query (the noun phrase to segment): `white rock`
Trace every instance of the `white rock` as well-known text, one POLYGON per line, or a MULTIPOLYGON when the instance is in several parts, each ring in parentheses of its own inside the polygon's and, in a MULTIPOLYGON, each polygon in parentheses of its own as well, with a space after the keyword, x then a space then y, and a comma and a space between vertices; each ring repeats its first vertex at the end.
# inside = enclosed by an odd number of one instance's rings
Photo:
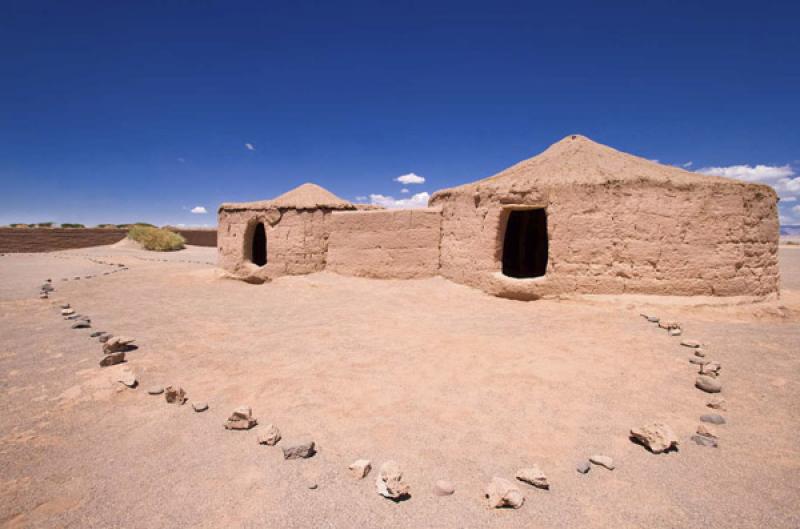
POLYGON ((278 443, 281 439, 281 434, 278 428, 274 424, 270 423, 271 424, 267 424, 265 428, 259 431, 258 438, 258 443, 270 446, 273 446, 278 443))
POLYGON ((603 455, 592 455, 589 459, 590 462, 596 465, 598 465, 608 469, 609 470, 614 470, 615 466, 611 457, 603 455))
POLYGON ((546 476, 543 472, 537 465, 533 465, 533 466, 520 469, 516 472, 516 479, 527 483, 541 489, 549 489, 549 484, 546 476))
POLYGON ((377 493, 387 498, 394 500, 399 500, 408 496, 410 488, 402 479, 403 475, 399 466, 394 460, 388 460, 380 467, 376 482, 376 489, 377 493))
POLYGON ((359 459, 350 464, 348 468, 356 479, 363 479, 368 475, 371 470, 371 461, 366 459, 359 459))
POLYGON ((494 477, 486 488, 485 493, 489 506, 493 508, 510 507, 516 509, 520 508, 523 504, 525 499, 519 488, 510 481, 503 478, 494 477))
POLYGON ((454 494, 455 490, 454 485, 450 481, 444 480, 439 480, 434 484, 433 491, 434 495, 439 496, 448 496, 454 494))
POLYGON ((641 443, 653 453, 658 454, 669 450, 678 446, 679 440, 669 426, 661 423, 652 423, 639 428, 634 428, 630 430, 631 437, 641 443))

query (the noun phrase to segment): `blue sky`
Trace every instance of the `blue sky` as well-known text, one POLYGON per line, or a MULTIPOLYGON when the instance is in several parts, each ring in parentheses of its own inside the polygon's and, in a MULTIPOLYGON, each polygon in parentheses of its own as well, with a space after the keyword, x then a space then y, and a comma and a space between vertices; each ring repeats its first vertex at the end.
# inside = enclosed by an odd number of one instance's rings
POLYGON ((778 186, 784 223, 800 222, 800 169, 800 47, 798 2, 687 2, 683 6, 661 1, 601 2, 214 2, 210 1, 54 2, 0 0, 0 190, 0 223, 48 221, 86 223, 148 221, 159 224, 215 224, 215 211, 220 202, 269 198, 309 180, 318 183, 347 199, 361 197, 387 203, 484 177, 539 152, 567 134, 580 133, 621 150, 695 170, 710 167, 729 174, 778 186), (426 181, 404 184, 395 179, 410 173, 426 181), (199 205, 209 213, 191 213, 199 205))

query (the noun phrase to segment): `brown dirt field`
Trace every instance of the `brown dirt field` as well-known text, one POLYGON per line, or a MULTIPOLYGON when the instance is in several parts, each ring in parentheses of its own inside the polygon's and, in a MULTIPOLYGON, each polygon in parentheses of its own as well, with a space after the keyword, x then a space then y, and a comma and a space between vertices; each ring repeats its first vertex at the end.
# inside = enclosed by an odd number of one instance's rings
POLYGON ((0 228, 0 253, 14 253, 47 252, 61 250, 83 248, 112 244, 124 238, 128 231, 123 229, 87 228, 0 228))
POLYGON ((180 252, 156 254, 122 246, 0 258, 0 527, 147 528, 306 527, 616 527, 794 528, 800 525, 800 481, 800 386, 800 248, 781 248, 782 292, 778 301, 722 306, 653 297, 612 297, 522 302, 496 298, 440 278, 406 281, 347 278, 328 273, 283 278, 260 286, 218 278, 212 265, 216 250, 192 247, 180 252), (687 361, 690 351, 638 315, 646 309, 684 324, 684 337, 707 342, 710 356, 721 362, 727 424, 719 426, 720 448, 703 448, 690 441, 709 396, 693 388, 695 370, 687 361), (221 424, 240 403, 251 406, 261 425, 274 421, 286 440, 310 432, 320 452, 309 460, 283 461, 279 448, 257 445, 257 431, 225 431, 221 424), (488 509, 480 493, 493 475, 512 479, 516 470, 534 462, 549 475, 550 492, 520 484, 527 503, 518 511, 488 509), (390 457, 402 465, 413 497, 397 505, 375 494, 374 473, 361 482, 350 477, 346 466, 358 458, 372 459, 374 469, 390 457), (125 389, 111 380, 119 366, 100 369, 101 345, 87 335, 97 329, 136 337, 139 349, 128 354, 128 366, 139 374, 140 388, 125 389), (628 429, 653 420, 668 422, 681 438, 680 451, 656 456, 627 440, 628 429), (149 385, 182 385, 191 401, 208 400, 211 409, 201 414, 146 394, 149 385), (618 467, 612 472, 595 466, 586 476, 575 473, 576 462, 594 453, 611 455, 618 467), (74 330, 59 315, 58 304, 65 301, 92 319, 93 329, 74 330), (61 277, 83 276, 115 269, 88 259, 127 264, 128 270, 77 281, 60 281, 61 277), (452 497, 435 497, 430 489, 438 478, 452 480, 457 490, 452 497), (49 276, 57 287, 50 300, 37 300, 38 286, 49 276))

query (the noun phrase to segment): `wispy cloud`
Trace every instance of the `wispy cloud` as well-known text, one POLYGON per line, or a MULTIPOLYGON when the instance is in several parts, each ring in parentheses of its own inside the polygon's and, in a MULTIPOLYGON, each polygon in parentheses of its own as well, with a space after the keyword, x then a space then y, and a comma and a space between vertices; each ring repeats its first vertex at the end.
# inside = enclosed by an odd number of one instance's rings
POLYGON ((420 208, 427 207, 430 196, 428 192, 420 192, 406 199, 396 199, 391 196, 387 196, 379 194, 371 194, 369 198, 372 204, 392 209, 399 208, 420 208))
POLYGON ((244 145, 247 150, 251 151, 255 151, 256 149, 253 143, 245 143, 244 145))
POLYGON ((683 164, 682 165, 683 168, 687 168, 687 169, 693 166, 693 161, 689 161, 683 164))
POLYGON ((416 184, 421 184, 425 182, 425 178, 414 173, 410 173, 399 176, 393 180, 399 182, 405 185, 416 184))
POLYGON ((180 163, 185 163, 186 159, 182 157, 178 157, 177 160, 180 163))
POLYGON ((785 197, 781 197, 781 201, 784 202, 795 202, 797 199, 797 197, 793 196, 789 196, 785 197))
POLYGON ((196 206, 190 210, 191 213, 196 214, 206 214, 207 212, 206 208, 202 206, 196 206))
POLYGON ((406 194, 410 192, 409 189, 405 188, 402 188, 400 191, 401 193, 406 194))
POLYGON ((355 199, 358 202, 364 202, 368 200, 368 198, 369 197, 361 195, 363 196, 356 196, 355 199))

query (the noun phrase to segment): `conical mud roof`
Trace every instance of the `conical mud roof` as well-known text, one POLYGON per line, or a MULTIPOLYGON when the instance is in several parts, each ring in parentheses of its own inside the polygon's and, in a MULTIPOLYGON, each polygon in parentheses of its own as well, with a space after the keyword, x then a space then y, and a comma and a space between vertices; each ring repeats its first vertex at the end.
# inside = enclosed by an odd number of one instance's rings
POLYGON ((282 209, 356 209, 353 204, 335 195, 322 187, 312 183, 305 183, 273 199, 255 202, 233 203, 221 204, 220 209, 269 209, 273 208, 282 209))

